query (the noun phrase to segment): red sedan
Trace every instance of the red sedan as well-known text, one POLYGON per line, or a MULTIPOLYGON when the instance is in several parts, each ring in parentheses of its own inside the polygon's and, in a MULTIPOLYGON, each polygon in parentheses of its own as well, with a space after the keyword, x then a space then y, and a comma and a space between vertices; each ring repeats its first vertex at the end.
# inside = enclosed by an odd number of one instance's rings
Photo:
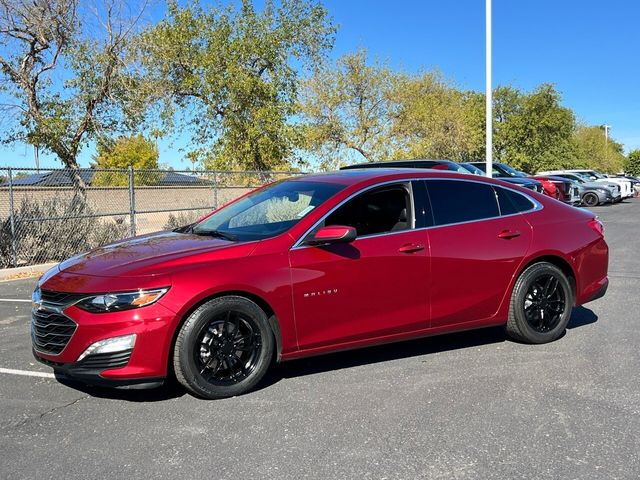
POLYGON ((524 342, 543 343, 557 339, 564 331, 573 308, 604 295, 607 287, 608 249, 599 220, 591 213, 565 205, 540 194, 501 181, 444 172, 397 169, 362 169, 292 178, 254 191, 190 226, 120 241, 68 260, 43 275, 33 295, 32 338, 35 358, 52 366, 58 373, 90 383, 115 385, 158 382, 173 374, 189 391, 205 398, 218 398, 242 394, 258 384, 272 362, 461 330, 504 324, 508 335, 524 342))

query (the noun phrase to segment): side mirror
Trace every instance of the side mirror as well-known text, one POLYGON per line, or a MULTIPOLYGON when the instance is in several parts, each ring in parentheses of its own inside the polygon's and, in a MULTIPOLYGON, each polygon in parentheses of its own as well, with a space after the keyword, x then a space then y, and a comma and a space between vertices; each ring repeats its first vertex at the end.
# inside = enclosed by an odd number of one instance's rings
POLYGON ((321 228, 308 240, 305 242, 309 245, 333 244, 338 243, 349 243, 354 241, 357 236, 357 232, 354 227, 338 225, 334 225, 330 226, 326 226, 321 228))

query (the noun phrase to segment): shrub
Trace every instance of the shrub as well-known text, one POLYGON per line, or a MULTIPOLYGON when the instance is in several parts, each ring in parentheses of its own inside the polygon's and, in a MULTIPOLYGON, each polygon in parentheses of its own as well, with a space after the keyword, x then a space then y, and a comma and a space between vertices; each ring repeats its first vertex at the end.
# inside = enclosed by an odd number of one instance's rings
POLYGON ((194 211, 188 211, 180 212, 175 215, 173 213, 169 214, 167 222, 162 229, 166 230, 173 230, 173 229, 191 224, 203 217, 207 213, 203 210, 196 210, 194 211))
MULTIPOLYGON (((70 202, 55 198, 41 201, 25 199, 15 213, 14 222, 16 234, 16 250, 18 265, 29 265, 62 260, 107 243, 126 237, 128 232, 127 226, 109 219, 86 217, 94 213, 87 204, 77 199, 70 202)), ((13 259, 10 218, 5 218, 0 225, 0 266, 5 267, 13 266, 13 259)))

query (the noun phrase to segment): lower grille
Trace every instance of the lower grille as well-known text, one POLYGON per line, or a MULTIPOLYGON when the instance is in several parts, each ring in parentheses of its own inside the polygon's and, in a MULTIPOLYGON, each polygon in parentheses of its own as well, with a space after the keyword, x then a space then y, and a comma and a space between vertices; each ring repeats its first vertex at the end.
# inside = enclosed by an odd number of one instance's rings
POLYGON ((132 349, 120 352, 109 353, 93 354, 88 356, 84 359, 76 364, 75 366, 83 368, 100 370, 120 368, 125 366, 128 364, 132 351, 132 349))
POLYGON ((54 355, 59 355, 66 346, 71 338, 77 327, 76 323, 67 317, 58 313, 44 310, 32 310, 32 317, 31 328, 32 340, 35 348, 38 352, 54 355))

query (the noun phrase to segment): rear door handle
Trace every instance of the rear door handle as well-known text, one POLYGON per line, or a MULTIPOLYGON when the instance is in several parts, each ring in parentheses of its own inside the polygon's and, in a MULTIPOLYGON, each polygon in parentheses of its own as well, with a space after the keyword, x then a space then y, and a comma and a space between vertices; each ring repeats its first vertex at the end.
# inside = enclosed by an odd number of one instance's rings
POLYGON ((514 237, 518 237, 522 234, 518 231, 512 230, 504 230, 498 234, 498 238, 507 239, 516 238, 514 237))
POLYGON ((398 251, 401 253, 412 253, 420 251, 424 249, 424 245, 417 243, 408 243, 406 244, 401 246, 398 251))

